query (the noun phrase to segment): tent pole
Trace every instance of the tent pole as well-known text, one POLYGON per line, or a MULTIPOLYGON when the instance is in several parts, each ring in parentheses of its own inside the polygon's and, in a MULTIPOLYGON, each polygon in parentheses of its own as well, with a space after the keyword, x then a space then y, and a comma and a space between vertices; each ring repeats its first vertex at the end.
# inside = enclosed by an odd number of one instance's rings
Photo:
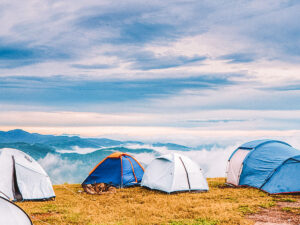
POLYGON ((189 176, 185 165, 181 157, 178 158, 181 160, 181 164, 182 163, 186 173, 188 183, 189 189, 189 191, 191 191, 191 187, 189 179, 189 176))

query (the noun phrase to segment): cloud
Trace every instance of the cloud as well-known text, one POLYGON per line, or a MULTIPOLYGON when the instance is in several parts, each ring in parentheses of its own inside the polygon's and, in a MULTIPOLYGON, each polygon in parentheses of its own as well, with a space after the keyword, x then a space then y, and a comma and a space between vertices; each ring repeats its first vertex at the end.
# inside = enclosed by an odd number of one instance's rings
MULTIPOLYGON (((77 111, 82 111, 103 114, 115 113, 121 115, 117 120, 123 126, 129 126, 131 134, 140 132, 140 126, 154 127, 152 131, 162 127, 162 133, 169 129, 176 133, 174 127, 188 128, 233 129, 253 129, 272 130, 297 129, 298 122, 297 118, 270 118, 266 111, 278 111, 290 115, 289 110, 296 112, 299 108, 299 30, 297 21, 300 3, 293 1, 250 1, 246 2, 178 1, 152 1, 146 4, 133 0, 127 0, 123 2, 99 1, 74 2, 68 1, 37 2, 30 0, 25 2, 11 1, 1 2, 0 15, 1 28, 0 33, 0 108, 5 111, 34 111, 36 116, 44 117, 46 112, 56 112, 60 115, 66 115, 61 112, 71 112, 72 118, 61 124, 84 127, 83 121, 87 123, 86 127, 93 126, 91 121, 81 116, 82 121, 74 122, 77 111), (217 110, 224 112, 228 110, 249 112, 253 110, 260 116, 251 115, 245 118, 238 113, 233 116, 200 116, 209 112, 217 110), (187 112, 191 112, 192 116, 183 116, 182 120, 176 119, 187 112), (157 119, 157 113, 172 119, 157 119), (146 118, 144 124, 140 118, 146 118)), ((49 122, 26 119, 22 124, 18 118, 11 118, 17 124, 30 127, 57 126, 56 115, 49 122)), ((112 122, 97 120, 93 114, 97 127, 102 122, 108 130, 119 135, 112 122)), ((5 126, 13 126, 13 122, 5 121, 5 126)), ((115 120, 115 116, 107 115, 104 118, 115 120)))
POLYGON ((249 86, 238 85, 224 86, 219 89, 196 90, 186 89, 176 95, 165 97, 167 98, 153 99, 152 104, 163 108, 174 109, 172 110, 180 109, 178 106, 195 110, 200 108, 204 110, 228 109, 259 110, 299 110, 298 105, 300 92, 297 90, 270 90, 266 91, 267 87, 258 84, 255 89, 254 84, 249 86))
POLYGON ((223 123, 238 122, 243 122, 247 120, 230 119, 211 119, 209 120, 189 120, 186 122, 197 123, 223 123))
MULTIPOLYGON (((194 149, 186 151, 170 150, 165 147, 154 147, 150 144, 146 145, 127 145, 126 147, 132 150, 130 153, 147 168, 147 166, 154 158, 164 154, 177 153, 187 156, 197 163, 203 170, 206 177, 226 177, 226 170, 228 159, 231 154, 237 147, 246 142, 252 139, 245 139, 236 140, 236 138, 232 136, 227 136, 227 142, 223 142, 222 140, 209 140, 212 147, 208 149, 205 147, 200 146, 194 149), (154 153, 134 153, 135 148, 143 148, 152 149, 154 153)), ((72 155, 48 154, 43 158, 38 160, 38 161, 48 174, 54 184, 61 184, 66 182, 71 183, 80 183, 85 179, 89 172, 95 165, 91 165, 90 160, 86 154, 92 150, 92 149, 84 153, 79 148, 75 148, 74 151, 80 151, 80 155, 76 156, 76 160, 72 159, 72 155)), ((292 145, 295 149, 300 149, 300 134, 299 131, 297 136, 291 136, 286 132, 286 136, 279 139, 275 135, 273 138, 284 141, 292 145)), ((103 158, 98 158, 100 162, 103 158)))
POLYGON ((176 153, 184 155, 190 158, 198 164, 203 170, 205 177, 226 177, 225 171, 226 172, 227 161, 232 152, 239 146, 234 144, 233 146, 229 146, 222 148, 218 148, 214 147, 211 150, 203 149, 187 151, 181 151, 169 150, 161 148, 160 149, 154 148, 158 153, 158 154, 153 153, 149 153, 133 154, 136 159, 145 165, 146 169, 147 166, 154 158, 165 154, 176 153))
POLYGON ((5 68, 7 69, 21 67, 33 64, 40 63, 44 61, 56 59, 54 60, 63 60, 71 58, 69 55, 61 51, 56 51, 47 47, 39 46, 29 46, 28 44, 20 43, 1 43, 0 39, 0 68, 5 68))
POLYGON ((275 86, 267 88, 265 89, 269 90, 282 91, 284 92, 285 91, 299 91, 300 89, 300 84, 292 82, 294 83, 292 84, 287 85, 275 86))
POLYGON ((51 180, 54 184, 62 184, 66 182, 71 183, 79 183, 83 180, 84 176, 83 172, 80 171, 84 165, 81 161, 74 161, 76 162, 66 159, 62 159, 59 155, 49 154, 51 153, 47 154, 45 158, 39 159, 38 161, 48 174, 50 176, 51 180))
MULTIPOLYGON (((117 77, 141 77, 139 70, 153 73, 142 73, 149 78, 180 75, 188 76, 192 73, 212 74, 219 73, 241 74, 246 72, 249 77, 265 81, 271 75, 283 78, 284 74, 293 74, 297 73, 295 54, 297 50, 298 30, 296 20, 299 4, 288 1, 280 1, 273 5, 268 2, 253 1, 244 3, 196 1, 180 2, 161 2, 153 1, 147 5, 136 1, 127 1, 121 3, 87 1, 85 4, 81 3, 59 2, 35 3, 31 1, 21 4, 14 1, 3 3, 1 18, 5 23, 0 34, 2 42, 9 46, 20 45, 14 51, 24 54, 34 54, 26 59, 11 59, 2 61, 2 74, 38 76, 53 76, 60 74, 72 76, 89 75, 108 78, 117 77), (287 67, 295 69, 289 72, 278 68, 278 61, 291 63, 287 67), (113 61, 103 63, 102 58, 114 57, 113 61), (156 49, 166 49, 165 54, 158 55, 156 49), (166 69, 173 72, 168 74, 154 71, 166 69), (178 44, 183 40, 187 40, 181 48, 178 44), (220 62, 223 55, 225 62, 220 62), (225 64, 240 64, 239 66, 225 64), (52 27, 51 32, 47 27, 52 27), (22 67, 22 72, 17 68, 22 67), (267 63, 261 61, 266 59, 267 63), (245 63, 250 64, 245 67, 245 63)), ((285 82, 291 77, 284 78, 285 82)))
MULTIPOLYGON (((165 148, 152 147, 155 153, 129 153, 132 155, 146 167, 154 158, 164 154, 174 153, 178 153, 189 157, 195 161, 203 170, 206 177, 224 177, 228 158, 232 152, 236 149, 237 145, 232 146, 228 146, 223 148, 214 148, 210 150, 203 149, 187 151, 182 151, 168 150, 165 148)), ((73 183, 81 183, 86 177, 88 173, 95 165, 89 165, 89 160, 82 160, 79 158, 75 160, 65 157, 64 158, 60 155, 48 154, 43 158, 38 160, 38 161, 48 174, 51 180, 54 184, 73 183)), ((100 157, 99 161, 103 160, 100 157)), ((138 147, 144 147, 143 145, 138 147)), ((85 156, 82 153, 81 156, 85 156)))
POLYGON ((300 4, 294 1, 282 1, 278 8, 267 12, 264 14, 257 17, 253 17, 245 26, 241 26, 240 34, 241 33, 263 44, 267 47, 273 47, 278 50, 277 58, 283 59, 282 54, 299 57, 299 40, 300 30, 295 20, 295 17, 300 8, 300 4))
MULTIPOLYGON (((100 39, 106 42, 123 45, 125 44, 142 46, 145 44, 154 42, 157 43, 167 43, 168 41, 172 41, 185 34, 191 32, 189 28, 192 24, 196 25, 200 20, 192 22, 196 14, 198 19, 206 16, 210 8, 201 3, 193 2, 193 4, 187 4, 180 2, 151 2, 146 5, 136 1, 126 1, 128 2, 116 5, 112 3, 108 5, 89 10, 89 12, 77 18, 76 23, 79 28, 87 30, 91 32, 99 31, 101 33, 105 30, 111 34, 109 38, 100 39), (184 10, 188 11, 188 16, 187 14, 184 10), (183 8, 180 11, 179 7, 183 8), (197 10, 192 9, 197 7, 197 10)), ((202 30, 199 26, 197 31, 202 30)))
POLYGON ((72 67, 82 69, 107 69, 116 67, 114 65, 102 64, 92 64, 88 65, 80 64, 73 64, 72 67))
POLYGON ((246 53, 234 53, 236 54, 231 54, 220 57, 220 59, 230 60, 229 61, 229 63, 245 63, 252 62, 254 61, 256 57, 252 54, 246 53))
POLYGON ((166 115, 159 111, 155 113, 145 112, 128 112, 116 113, 112 112, 108 113, 62 111, 45 112, 39 111, 9 111, 1 110, 0 124, 12 126, 14 124, 21 126, 28 126, 33 125, 37 126, 41 124, 45 126, 71 126, 75 124, 78 126, 122 125, 127 126, 147 126, 154 125, 169 126, 173 125, 176 127, 180 126, 189 127, 214 127, 218 126, 229 129, 231 125, 236 125, 236 128, 249 128, 250 123, 251 123, 257 127, 264 126, 266 121, 273 122, 273 128, 278 128, 283 125, 280 123, 287 121, 294 121, 295 125, 294 128, 297 128, 297 121, 299 121, 299 110, 210 110, 188 111, 174 111, 166 115))
POLYGON ((204 149, 197 151, 184 152, 183 154, 189 157, 195 161, 203 170, 206 177, 226 177, 226 173, 227 161, 232 152, 239 146, 236 145, 232 145, 234 146, 230 146, 223 148, 216 148, 216 147, 211 150, 207 151, 209 150, 204 149))
POLYGON ((0 101, 5 102, 26 102, 32 104, 59 105, 63 104, 64 105, 74 102, 78 104, 96 104, 100 102, 120 102, 137 100, 142 99, 146 100, 152 98, 172 94, 188 88, 203 89, 214 89, 219 86, 225 86, 234 83, 225 77, 215 76, 216 77, 208 76, 210 77, 205 76, 181 78, 128 80, 83 80, 71 79, 67 77, 59 76, 47 78, 34 78, 28 77, 24 78, 16 76, 14 77, 3 77, 0 86, 0 93, 6 93, 0 96, 0 101))
POLYGON ((102 148, 83 148, 76 146, 74 146, 70 149, 56 149, 56 152, 61 153, 70 153, 85 154, 93 152, 98 150, 102 148))
POLYGON ((204 61, 206 58, 205 56, 201 56, 195 55, 190 57, 184 56, 156 56, 151 52, 137 52, 128 57, 127 57, 132 64, 132 68, 136 69, 145 70, 150 70, 161 69, 172 68, 181 66, 193 63, 198 62, 204 61))
MULTIPOLYGON (((145 148, 152 149, 154 153, 139 153, 129 152, 132 155, 146 167, 154 158, 164 154, 177 153, 188 156, 192 159, 203 169, 204 173, 207 177, 224 177, 228 158, 233 151, 237 148, 238 144, 221 147, 213 147, 209 150, 202 148, 195 150, 184 151, 170 150, 165 147, 154 147, 151 145, 127 145, 126 147, 132 150, 136 148, 145 148)), ((80 151, 79 156, 74 160, 71 155, 48 154, 43 158, 38 160, 38 161, 48 174, 54 184, 59 184, 67 182, 70 183, 81 183, 87 175, 90 169, 91 169, 96 165, 89 165, 89 159, 84 155, 92 151, 90 148, 88 152, 83 152, 76 147, 75 152, 80 151)), ((98 161, 102 161, 101 157, 98 161)))
POLYGON ((120 38, 117 40, 122 43, 134 43, 132 44, 146 43, 152 41, 154 41, 159 38, 163 38, 163 41, 167 41, 168 39, 172 38, 173 34, 172 30, 175 28, 167 24, 159 24, 143 23, 137 22, 132 24, 121 29, 120 38))

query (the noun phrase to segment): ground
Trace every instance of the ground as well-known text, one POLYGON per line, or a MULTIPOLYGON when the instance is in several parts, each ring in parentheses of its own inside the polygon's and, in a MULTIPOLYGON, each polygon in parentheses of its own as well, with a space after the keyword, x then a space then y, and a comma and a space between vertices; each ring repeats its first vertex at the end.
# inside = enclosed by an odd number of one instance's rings
POLYGON ((79 184, 73 184, 55 185, 54 187, 57 198, 53 201, 37 202, 24 202, 18 203, 30 216, 34 224, 85 224, 89 225, 108 224, 170 224, 174 225, 193 224, 213 225, 220 224, 300 224, 300 196, 286 195, 280 195, 272 196, 253 188, 230 188, 226 187, 224 178, 208 179, 210 188, 209 192, 203 193, 190 193, 166 194, 139 187, 120 189, 115 194, 97 195, 89 195, 84 192, 79 184))
POLYGON ((288 196, 274 196, 274 201, 277 203, 272 207, 266 208, 261 210, 257 213, 248 215, 247 217, 252 220, 256 221, 255 225, 259 225, 284 224, 294 224, 299 225, 300 223, 300 198, 291 198, 288 196))

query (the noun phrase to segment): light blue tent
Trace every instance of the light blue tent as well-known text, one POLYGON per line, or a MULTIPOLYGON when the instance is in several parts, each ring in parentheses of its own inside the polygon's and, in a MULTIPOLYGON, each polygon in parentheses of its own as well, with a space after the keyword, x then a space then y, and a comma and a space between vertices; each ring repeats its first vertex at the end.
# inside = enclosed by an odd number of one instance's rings
POLYGON ((273 194, 280 193, 287 193, 300 192, 300 151, 294 148, 290 145, 284 142, 273 140, 256 140, 244 144, 234 151, 230 157, 227 170, 227 183, 238 186, 239 185, 251 186, 273 194))

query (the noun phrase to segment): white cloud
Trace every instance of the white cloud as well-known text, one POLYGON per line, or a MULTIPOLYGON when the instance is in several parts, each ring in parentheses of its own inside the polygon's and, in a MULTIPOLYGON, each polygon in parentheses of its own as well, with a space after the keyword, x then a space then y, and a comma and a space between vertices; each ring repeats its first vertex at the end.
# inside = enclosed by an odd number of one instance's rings
POLYGON ((136 1, 128 1, 116 4, 109 1, 85 1, 84 3, 67 1, 49 1, 39 2, 32 0, 27 2, 11 1, 2 1, 2 11, 0 19, 3 23, 0 35, 8 39, 12 42, 22 42, 51 47, 55 49, 63 49, 71 53, 74 58, 65 61, 59 60, 51 60, 37 64, 25 66, 21 69, 1 69, 3 75, 51 76, 57 74, 62 74, 72 76, 79 76, 83 75, 101 78, 118 78, 133 79, 161 77, 187 76, 216 73, 230 73, 247 75, 246 81, 253 80, 268 85, 292 82, 298 80, 300 68, 298 64, 288 59, 288 54, 283 54, 282 50, 276 48, 276 46, 284 47, 285 43, 269 44, 268 40, 263 40, 254 34, 263 33, 261 26, 269 25, 271 34, 277 35, 279 27, 284 27, 284 24, 289 24, 293 33, 293 21, 297 7, 290 4, 286 1, 279 1, 275 3, 255 1, 239 3, 226 2, 226 3, 204 1, 174 2, 169 1, 163 2, 153 1, 146 6, 136 1), (186 31, 172 40, 147 43, 143 46, 136 46, 124 43, 116 44, 108 43, 102 39, 111 36, 111 25, 101 29, 84 30, 76 26, 81 17, 103 15, 110 13, 121 13, 126 18, 135 16, 129 13, 126 17, 128 5, 135 5, 137 16, 134 20, 152 23, 172 24, 174 26, 186 31), (177 68, 172 68, 143 72, 130 68, 132 62, 128 62, 126 57, 118 55, 121 49, 125 52, 148 51, 153 52, 158 56, 184 56, 203 55, 209 58, 204 62, 191 64, 177 68), (248 52, 257 54, 254 62, 249 63, 231 64, 217 57, 238 52, 248 52), (118 66, 116 68, 97 70, 88 70, 73 68, 71 64, 95 64, 100 62, 118 66))
MULTIPOLYGON (((178 110, 168 113, 169 109, 167 108, 156 113, 137 112, 133 113, 107 113, 85 112, 59 111, 50 112, 36 111, 0 111, 0 122, 3 126, 10 127, 51 127, 61 129, 65 127, 74 128, 86 127, 92 129, 99 127, 116 127, 116 129, 123 127, 132 127, 131 130, 144 128, 159 127, 170 129, 177 127, 190 128, 196 128, 201 130, 210 129, 218 130, 223 129, 233 130, 237 129, 244 130, 270 128, 276 129, 285 122, 292 121, 296 124, 300 121, 300 110, 241 110, 237 109, 227 110, 199 110, 195 109, 191 111, 188 110, 184 112, 178 110), (273 123, 273 128, 271 123, 273 123)), ((172 101, 177 104, 182 104, 182 106, 187 107, 184 103, 189 104, 185 98, 177 99, 169 99, 170 108, 172 108, 172 101)), ((101 131, 94 134, 99 135, 101 131)), ((191 99, 191 105, 193 99, 191 99)))
MULTIPOLYGON (((212 149, 208 150, 204 148, 198 150, 184 151, 169 150, 164 147, 156 148, 158 147, 149 147, 155 150, 158 154, 143 153, 139 154, 133 154, 136 159, 147 166, 153 159, 159 155, 162 155, 172 153, 178 153, 187 156, 197 163, 203 170, 206 177, 225 177, 225 173, 228 159, 231 154, 238 146, 238 144, 234 144, 236 145, 231 145, 223 148, 217 147, 213 147, 212 149)), ((139 146, 142 147, 144 146, 139 146)))
POLYGON ((61 184, 66 182, 71 183, 78 183, 82 180, 84 175, 79 171, 82 169, 83 163, 80 161, 71 161, 66 159, 62 159, 59 155, 55 155, 48 153, 45 158, 39 159, 38 161, 48 174, 50 176, 51 180, 54 184, 61 184))
POLYGON ((280 1, 271 4, 271 1, 231 2, 192 1, 184 2, 179 1, 171 2, 152 1, 148 6, 136 1, 127 1, 120 3, 113 3, 109 1, 87 1, 83 2, 61 1, 5 1, 1 2, 0 21, 2 25, 0 32, 1 39, 13 44, 25 43, 29 48, 38 45, 65 51, 71 54, 71 58, 66 60, 53 59, 20 68, 1 69, 1 76, 15 75, 24 76, 51 76, 63 74, 76 80, 87 79, 110 79, 131 80, 156 78, 160 79, 196 76, 226 76, 233 83, 224 87, 217 86, 213 89, 186 89, 163 96, 155 95, 150 99, 134 100, 130 102, 122 102, 101 104, 95 101, 84 107, 79 107, 87 112, 73 112, 65 106, 37 106, 23 102, 6 104, 1 103, 0 121, 3 129, 21 128, 44 133, 75 133, 87 136, 102 136, 125 139, 178 141, 184 143, 198 143, 212 139, 222 140, 226 137, 252 138, 262 136, 281 137, 298 134, 300 90, 276 91, 277 87, 299 84, 300 66, 295 55, 284 50, 288 44, 298 43, 293 34, 297 29, 296 13, 299 6, 293 5, 287 1, 280 1), (159 40, 142 44, 128 43, 106 43, 102 38, 112 37, 119 33, 110 27, 114 25, 109 22, 105 29, 82 29, 77 24, 83 17, 105 15, 110 13, 119 13, 130 21, 172 25, 174 29, 178 28, 179 32, 169 39, 163 37, 159 40), (206 60, 171 68, 143 71, 131 67, 137 60, 119 52, 133 53, 148 51, 158 57, 205 56, 206 60), (225 55, 244 52, 255 54, 254 61, 245 63, 231 63, 227 60, 219 58, 225 55), (79 69, 71 66, 75 64, 91 65, 96 64, 106 64, 116 66, 109 69, 79 69), (272 39, 278 35, 287 35, 287 41, 272 39), (265 40, 259 35, 264 34, 264 27, 270 28, 265 40), (131 5, 137 6, 134 11, 137 15, 127 12, 131 5), (279 28, 285 28, 287 24, 286 29, 281 33, 279 28))
POLYGON ((83 148, 76 146, 72 146, 72 148, 70 149, 56 149, 56 152, 64 154, 62 153, 70 153, 85 154, 91 153, 98 150, 99 150, 103 148, 83 148))
MULTIPOLYGON (((158 153, 136 153, 138 154, 131 153, 136 159, 147 167, 147 166, 153 159, 159 155, 167 154, 172 153, 177 153, 188 156, 196 162, 203 170, 206 177, 224 177, 226 169, 227 163, 228 158, 232 152, 236 149, 237 145, 220 148, 215 147, 210 150, 203 149, 188 151, 184 151, 168 150, 164 147, 157 147, 140 145, 139 148, 143 148, 148 147, 156 151, 158 153)), ((88 171, 84 168, 89 167, 93 167, 93 165, 86 165, 84 161, 76 160, 62 159, 60 155, 47 154, 45 158, 37 160, 45 170, 46 170, 54 184, 61 184, 66 182, 71 183, 81 183, 87 175, 88 171)))

